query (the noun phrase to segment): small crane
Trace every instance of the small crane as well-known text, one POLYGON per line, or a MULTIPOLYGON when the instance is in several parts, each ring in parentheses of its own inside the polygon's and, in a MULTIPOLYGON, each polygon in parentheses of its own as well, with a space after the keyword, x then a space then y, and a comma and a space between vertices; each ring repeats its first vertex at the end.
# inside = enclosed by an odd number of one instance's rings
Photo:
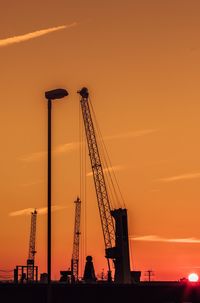
POLYGON ((71 272, 72 282, 76 282, 78 281, 79 265, 79 252, 80 228, 81 210, 81 201, 78 196, 77 199, 74 201, 75 205, 75 216, 74 229, 73 248, 71 263, 71 272))
POLYGON ((30 281, 34 281, 34 264, 36 251, 35 248, 36 234, 36 230, 37 212, 35 208, 34 212, 31 212, 31 227, 30 234, 29 245, 29 249, 27 263, 28 268, 27 269, 27 280, 30 281))
POLYGON ((128 230, 127 215, 127 208, 120 208, 111 210, 110 202, 106 184, 104 174, 97 142, 95 130, 88 101, 89 97, 89 93, 87 88, 83 87, 78 93, 80 94, 81 98, 80 100, 83 118, 90 159, 95 187, 101 222, 105 246, 105 256, 108 262, 108 271, 110 274, 110 266, 109 259, 112 259, 114 264, 115 270, 115 275, 114 279, 116 283, 120 283, 123 284, 127 283, 131 283, 130 263, 129 256, 128 230))

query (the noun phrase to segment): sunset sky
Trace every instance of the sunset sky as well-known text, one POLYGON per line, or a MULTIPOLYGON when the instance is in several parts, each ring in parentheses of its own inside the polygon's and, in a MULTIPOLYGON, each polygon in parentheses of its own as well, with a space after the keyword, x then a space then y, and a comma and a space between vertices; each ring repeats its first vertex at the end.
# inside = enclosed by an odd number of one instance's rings
MULTIPOLYGON (((30 227, 30 211, 34 208, 41 209, 38 215, 36 261, 41 273, 46 271, 46 217, 44 208, 47 204, 47 105, 43 94, 47 90, 62 87, 69 91, 68 97, 53 104, 53 158, 52 203, 54 207, 52 215, 53 268, 52 279, 58 279, 60 270, 67 269, 70 265, 74 218, 74 201, 79 193, 79 98, 76 91, 84 86, 88 87, 99 124, 122 191, 128 212, 132 269, 144 272, 150 268, 155 272, 154 280, 177 280, 193 271, 200 273, 200 84, 200 42, 199 38, 200 26, 200 2, 196 0, 94 0, 51 0, 19 1, 1 0, 0 23, 0 70, 1 74, 0 89, 0 138, 1 142, 0 159, 0 199, 1 203, 0 220, 0 269, 12 269, 18 264, 25 264, 27 258, 30 227)), ((97 274, 106 269, 103 238, 94 187, 88 158, 87 171, 87 246, 86 253, 92 255, 97 274)))

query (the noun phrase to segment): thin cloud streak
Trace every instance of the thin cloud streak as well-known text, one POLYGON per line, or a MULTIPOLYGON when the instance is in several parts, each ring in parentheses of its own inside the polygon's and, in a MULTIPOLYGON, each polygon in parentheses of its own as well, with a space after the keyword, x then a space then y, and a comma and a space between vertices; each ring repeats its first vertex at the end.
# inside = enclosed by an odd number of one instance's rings
POLYGON ((130 236, 130 240, 135 241, 152 242, 157 242, 174 243, 180 243, 191 244, 200 243, 200 239, 194 238, 196 237, 184 238, 165 238, 155 235, 145 235, 147 236, 142 236, 136 237, 130 236))
MULTIPOLYGON (((25 209, 21 209, 23 210, 16 211, 9 213, 9 216, 13 217, 26 215, 30 215, 35 209, 33 208, 27 208, 25 209)), ((53 213, 54 212, 59 210, 62 210, 68 208, 69 206, 53 205, 51 208, 53 213)), ((47 214, 47 207, 42 207, 44 208, 36 208, 38 214, 41 215, 47 214)))
POLYGON ((17 36, 9 37, 11 38, 1 39, 0 42, 0 47, 3 47, 18 43, 20 43, 26 41, 43 36, 53 32, 62 30, 74 27, 78 24, 75 22, 73 23, 68 25, 64 25, 50 28, 36 31, 21 35, 17 36))
POLYGON ((41 151, 42 152, 37 152, 29 154, 30 155, 25 155, 19 158, 19 160, 23 161, 24 162, 34 162, 42 159, 47 156, 47 152, 41 151))
MULTIPOLYGON (((72 143, 68 143, 60 145, 54 149, 53 149, 52 153, 56 155, 75 150, 78 148, 79 144, 78 142, 70 142, 72 143)), ((46 156, 47 158, 47 152, 41 151, 42 152, 38 152, 27 155, 20 157, 20 160, 26 162, 32 162, 40 160, 45 158, 46 156)))
POLYGON ((57 154, 64 153, 70 151, 76 150, 80 145, 80 143, 76 142, 72 142, 68 143, 60 145, 53 150, 54 153, 57 154))
MULTIPOLYGON (((105 140, 121 139, 126 138, 131 138, 138 137, 150 134, 159 131, 156 129, 145 129, 147 130, 142 130, 130 132, 119 134, 109 136, 105 136, 104 139, 105 140)), ((79 144, 84 144, 81 142, 69 142, 71 143, 67 143, 60 145, 53 150, 53 154, 59 154, 75 150, 81 145, 79 144)), ((42 152, 38 152, 27 155, 20 157, 20 160, 26 162, 32 162, 40 160, 45 158, 46 156, 47 158, 47 152, 41 151, 42 152)))
MULTIPOLYGON (((124 166, 120 165, 115 165, 117 166, 108 167, 104 169, 103 168, 104 173, 108 173, 108 172, 113 170, 116 171, 120 171, 124 169, 124 166)), ((90 172, 85 175, 88 177, 93 176, 93 174, 94 173, 90 172)))
POLYGON ((144 136, 149 134, 154 133, 158 131, 158 129, 145 129, 143 130, 133 131, 125 133, 118 134, 114 135, 108 136, 105 137, 106 140, 118 139, 129 138, 139 137, 144 136))
POLYGON ((195 179, 200 178, 200 173, 187 173, 189 174, 185 174, 169 177, 165 178, 161 178, 156 181, 167 182, 165 183, 169 182, 173 182, 175 181, 184 180, 195 179))

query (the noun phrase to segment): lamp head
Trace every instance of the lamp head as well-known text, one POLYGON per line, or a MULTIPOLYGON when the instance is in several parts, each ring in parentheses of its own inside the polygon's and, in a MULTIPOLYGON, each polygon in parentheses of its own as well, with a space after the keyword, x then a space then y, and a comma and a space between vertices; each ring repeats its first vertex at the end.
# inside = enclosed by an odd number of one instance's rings
POLYGON ((68 94, 67 90, 60 88, 59 89, 55 89, 50 91, 45 92, 45 98, 49 100, 52 100, 64 98, 66 96, 68 96, 68 94))

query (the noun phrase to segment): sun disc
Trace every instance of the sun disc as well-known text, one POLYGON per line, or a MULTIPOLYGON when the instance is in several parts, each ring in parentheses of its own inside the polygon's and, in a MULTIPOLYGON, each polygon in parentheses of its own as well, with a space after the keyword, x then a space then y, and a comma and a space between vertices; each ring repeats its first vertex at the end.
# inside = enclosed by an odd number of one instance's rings
POLYGON ((199 280, 199 276, 195 273, 190 273, 188 276, 188 280, 191 282, 197 282, 199 280))

